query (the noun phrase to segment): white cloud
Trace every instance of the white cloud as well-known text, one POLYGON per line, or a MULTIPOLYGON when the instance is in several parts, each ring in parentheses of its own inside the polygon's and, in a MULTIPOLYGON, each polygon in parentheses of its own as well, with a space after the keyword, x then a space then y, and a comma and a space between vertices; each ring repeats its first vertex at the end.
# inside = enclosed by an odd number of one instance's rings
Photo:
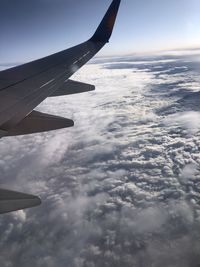
POLYGON ((186 130, 189 134, 193 134, 197 133, 200 129, 200 112, 197 112, 192 111, 188 112, 185 112, 179 113, 172 115, 165 120, 165 123, 170 126, 177 126, 181 127, 186 130))
POLYGON ((188 164, 185 166, 184 167, 181 172, 180 174, 180 178, 181 182, 186 183, 190 180, 194 179, 196 174, 198 174, 198 170, 197 167, 199 167, 195 164, 191 163, 189 164, 188 164))
POLYGON ((45 100, 39 108, 40 110, 75 119, 75 127, 53 132, 23 137, 2 139, 0 143, 0 166, 2 186, 13 188, 41 195, 43 203, 40 207, 11 214, 1 217, 0 225, 3 234, 0 238, 0 263, 4 266, 16 267, 21 266, 67 266, 77 267, 96 266, 122 266, 126 267, 151 265, 156 267, 161 266, 196 266, 193 259, 200 260, 198 235, 199 231, 199 218, 198 167, 200 163, 199 146, 199 112, 184 112, 176 101, 180 98, 178 81, 182 80, 184 90, 191 89, 197 81, 197 76, 190 72, 190 75, 180 73, 180 61, 165 59, 151 63, 161 67, 165 73, 162 77, 155 76, 160 72, 159 68, 152 70, 153 66, 135 69, 108 69, 100 64, 90 64, 75 75, 74 79, 90 82, 96 85, 96 92, 45 100), (167 110, 164 115, 160 111, 163 107, 167 110), (169 74, 168 69, 177 73, 169 74))

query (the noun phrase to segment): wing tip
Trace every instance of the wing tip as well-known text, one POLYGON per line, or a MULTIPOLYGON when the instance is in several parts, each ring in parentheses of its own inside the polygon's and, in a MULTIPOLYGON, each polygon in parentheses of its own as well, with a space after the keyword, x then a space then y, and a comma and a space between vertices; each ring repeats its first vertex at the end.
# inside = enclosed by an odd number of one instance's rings
POLYGON ((91 37, 89 41, 96 42, 109 42, 109 40, 112 34, 113 28, 115 23, 121 0, 113 0, 105 15, 102 20, 93 36, 91 37))

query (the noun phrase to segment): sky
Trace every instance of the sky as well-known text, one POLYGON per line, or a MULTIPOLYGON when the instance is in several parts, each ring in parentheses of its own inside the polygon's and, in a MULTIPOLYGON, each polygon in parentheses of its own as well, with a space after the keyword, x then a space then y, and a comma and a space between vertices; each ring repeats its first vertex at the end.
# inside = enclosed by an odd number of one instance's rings
MULTIPOLYGON (((96 58, 73 76, 74 80, 95 84, 96 90, 88 93, 47 99, 36 109, 42 112, 57 115, 74 120, 75 124, 72 128, 25 136, 3 138, 0 143, 0 187, 41 196, 42 205, 34 208, 7 214, 0 217, 0 266, 19 267, 67 267, 131 267, 135 266, 174 267, 199 267, 200 257, 200 107, 200 63, 200 50, 188 50, 183 52, 179 51, 158 53, 150 57, 134 55, 128 57, 122 56, 114 58, 96 58)), ((0 0, 0 31, 1 35, 0 50, 0 65, 16 64, 38 58, 66 48, 88 39, 92 35, 110 3, 110 0, 28 0, 0 0)), ((180 49, 198 46, 200 23, 199 15, 200 3, 194 0, 122 0, 121 6, 111 41, 98 55, 102 56, 141 53, 157 50, 180 49)))
MULTIPOLYGON (((92 34, 101 20, 111 1, 109 0, 103 0, 99 1, 95 0, 74 1, 70 0, 34 0, 29 1, 25 0, 1 0, 0 5, 0 32, 1 36, 0 51, 0 63, 20 63, 41 57, 77 44, 88 39, 92 34)), ((199 31, 200 25, 200 0, 170 0, 166 1, 154 0, 122 0, 122 1, 117 21, 110 44, 106 46, 100 54, 101 56, 137 53, 169 49, 198 47, 200 42, 200 35, 199 31)))

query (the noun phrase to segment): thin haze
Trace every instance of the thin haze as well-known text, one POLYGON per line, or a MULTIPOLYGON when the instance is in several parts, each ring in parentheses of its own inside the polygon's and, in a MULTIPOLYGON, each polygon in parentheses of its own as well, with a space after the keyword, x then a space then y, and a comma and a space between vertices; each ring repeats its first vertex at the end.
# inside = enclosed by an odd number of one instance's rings
MULTIPOLYGON (((103 0, 99 1, 95 0, 74 1, 70 0, 36 0, 32 1, 22 0, 1 0, 0 7, 0 30, 1 34, 0 53, 0 63, 18 63, 44 56, 84 41, 89 38, 95 29, 112 0, 103 0)), ((154 0, 123 0, 116 25, 111 41, 111 45, 107 45, 100 55, 127 54, 138 52, 154 51, 158 50, 193 47, 198 47, 200 42, 200 35, 199 31, 200 25, 200 0, 170 0, 166 1, 154 0)))

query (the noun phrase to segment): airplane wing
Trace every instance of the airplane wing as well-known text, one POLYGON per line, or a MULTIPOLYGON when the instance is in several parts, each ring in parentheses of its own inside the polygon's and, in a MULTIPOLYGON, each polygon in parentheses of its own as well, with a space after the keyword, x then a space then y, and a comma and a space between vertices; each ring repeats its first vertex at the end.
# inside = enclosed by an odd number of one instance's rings
POLYGON ((38 60, 0 72, 0 135, 1 137, 9 135, 9 132, 13 130, 21 120, 22 120, 38 105, 45 99, 53 94, 62 87, 65 82, 73 74, 88 61, 109 41, 115 21, 120 2, 120 0, 113 0, 113 1, 102 21, 93 36, 87 41, 76 46, 60 52, 38 60))
POLYGON ((36 206, 41 204, 41 201, 38 197, 31 195, 8 190, 0 189, 0 214, 8 213, 9 212, 32 207, 36 206))
MULTIPOLYGON (((94 34, 89 40, 71 48, 43 58, 9 69, 0 72, 0 137, 20 135, 52 130, 73 126, 73 121, 63 118, 38 112, 33 109, 49 96, 57 96, 94 90, 94 86, 73 81, 68 79, 87 62, 108 42, 111 35, 118 11, 121 0, 113 0, 109 8, 94 34)), ((27 207, 31 207, 33 203, 32 198, 26 202, 26 198, 24 194, 16 193, 14 200, 23 203, 27 203, 27 207)), ((0 199, 0 213, 1 211, 1 203, 8 201, 11 206, 13 205, 13 194, 9 191, 4 191, 4 199, 0 199)), ((14 206, 23 209, 24 205, 14 206)), ((13 210, 10 207, 4 210, 13 210)), ((3 191, 0 191, 1 196, 3 191)))

